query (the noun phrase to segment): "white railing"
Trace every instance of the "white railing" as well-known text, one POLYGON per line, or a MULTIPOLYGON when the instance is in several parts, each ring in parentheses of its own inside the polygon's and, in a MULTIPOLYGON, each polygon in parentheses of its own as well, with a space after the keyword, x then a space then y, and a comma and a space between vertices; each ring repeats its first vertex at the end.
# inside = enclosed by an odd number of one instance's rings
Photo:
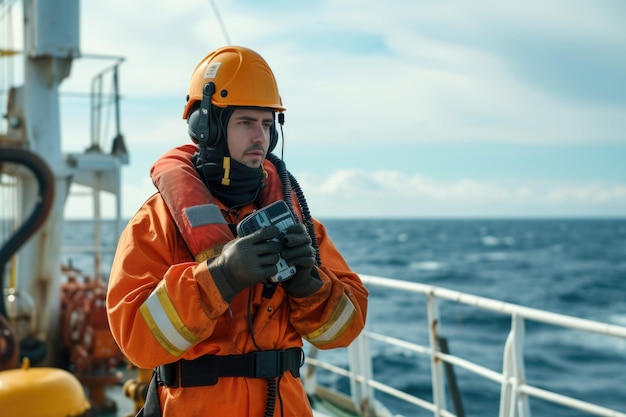
POLYGON ((535 398, 594 415, 612 417, 626 417, 626 413, 604 407, 526 384, 523 350, 525 334, 525 320, 619 338, 626 339, 626 327, 558 314, 428 285, 368 275, 359 275, 369 288, 378 287, 425 295, 428 321, 429 345, 426 346, 364 330, 361 335, 349 348, 349 370, 318 359, 314 351, 306 360, 309 367, 303 378, 309 393, 314 393, 316 388, 315 368, 322 368, 333 373, 350 378, 352 407, 358 414, 371 415, 371 410, 365 410, 376 404, 374 391, 383 392, 391 396, 429 411, 435 416, 456 416, 447 408, 445 390, 445 366, 455 366, 500 384, 499 417, 530 417, 529 397, 535 398), (502 360, 502 371, 498 372, 449 353, 442 349, 438 332, 440 325, 439 300, 446 300, 511 316, 511 328, 506 339, 502 360), (369 340, 375 340, 430 357, 432 390, 432 402, 398 390, 375 379, 372 374, 372 367, 369 340))

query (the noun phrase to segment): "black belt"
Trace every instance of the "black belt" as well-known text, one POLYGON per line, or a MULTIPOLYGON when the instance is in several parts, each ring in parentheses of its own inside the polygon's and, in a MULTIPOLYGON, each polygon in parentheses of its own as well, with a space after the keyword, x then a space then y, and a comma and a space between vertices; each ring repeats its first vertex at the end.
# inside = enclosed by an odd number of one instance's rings
POLYGON ((217 384, 218 377, 234 377, 271 378, 281 376, 285 371, 290 371, 295 378, 300 376, 299 369, 304 363, 304 351, 300 348, 291 348, 284 350, 276 350, 252 352, 248 354, 220 356, 216 355, 205 355, 193 360, 186 360, 182 359, 174 363, 164 365, 157 367, 157 378, 159 382, 171 387, 191 387, 217 384))

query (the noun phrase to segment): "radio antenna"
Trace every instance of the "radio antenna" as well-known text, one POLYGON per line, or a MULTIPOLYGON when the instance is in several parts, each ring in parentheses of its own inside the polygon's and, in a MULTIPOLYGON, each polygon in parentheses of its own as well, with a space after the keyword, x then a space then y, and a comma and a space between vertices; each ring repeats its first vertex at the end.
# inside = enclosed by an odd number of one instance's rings
POLYGON ((215 15, 221 28, 224 37, 227 44, 228 45, 232 45, 231 41, 219 11, 217 6, 214 0, 210 0, 211 5, 213 9, 215 15))

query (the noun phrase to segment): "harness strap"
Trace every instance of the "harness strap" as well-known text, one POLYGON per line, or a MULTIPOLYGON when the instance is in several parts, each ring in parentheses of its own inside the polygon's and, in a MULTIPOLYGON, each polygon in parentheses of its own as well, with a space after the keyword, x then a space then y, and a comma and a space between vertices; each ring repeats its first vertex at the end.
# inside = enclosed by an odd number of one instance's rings
POLYGON ((290 371, 295 378, 300 376, 299 368, 304 364, 304 351, 300 348, 292 348, 284 350, 259 351, 240 355, 204 355, 193 360, 186 360, 182 359, 174 363, 164 365, 157 367, 157 378, 159 382, 171 387, 191 387, 215 385, 220 377, 271 378, 281 376, 285 371, 290 371))
POLYGON ((151 380, 146 393, 146 398, 144 404, 135 416, 136 417, 161 417, 162 415, 158 396, 157 383, 156 372, 153 373, 151 380))

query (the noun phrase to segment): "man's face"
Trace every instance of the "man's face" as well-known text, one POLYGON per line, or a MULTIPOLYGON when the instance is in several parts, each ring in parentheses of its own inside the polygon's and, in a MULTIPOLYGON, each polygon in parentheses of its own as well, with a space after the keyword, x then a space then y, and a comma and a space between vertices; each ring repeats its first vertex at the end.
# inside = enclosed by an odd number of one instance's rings
POLYGON ((270 144, 269 132, 273 122, 273 112, 268 110, 244 109, 236 109, 230 117, 227 128, 227 138, 230 155, 233 159, 249 167, 254 168, 260 167, 267 153, 270 144))

